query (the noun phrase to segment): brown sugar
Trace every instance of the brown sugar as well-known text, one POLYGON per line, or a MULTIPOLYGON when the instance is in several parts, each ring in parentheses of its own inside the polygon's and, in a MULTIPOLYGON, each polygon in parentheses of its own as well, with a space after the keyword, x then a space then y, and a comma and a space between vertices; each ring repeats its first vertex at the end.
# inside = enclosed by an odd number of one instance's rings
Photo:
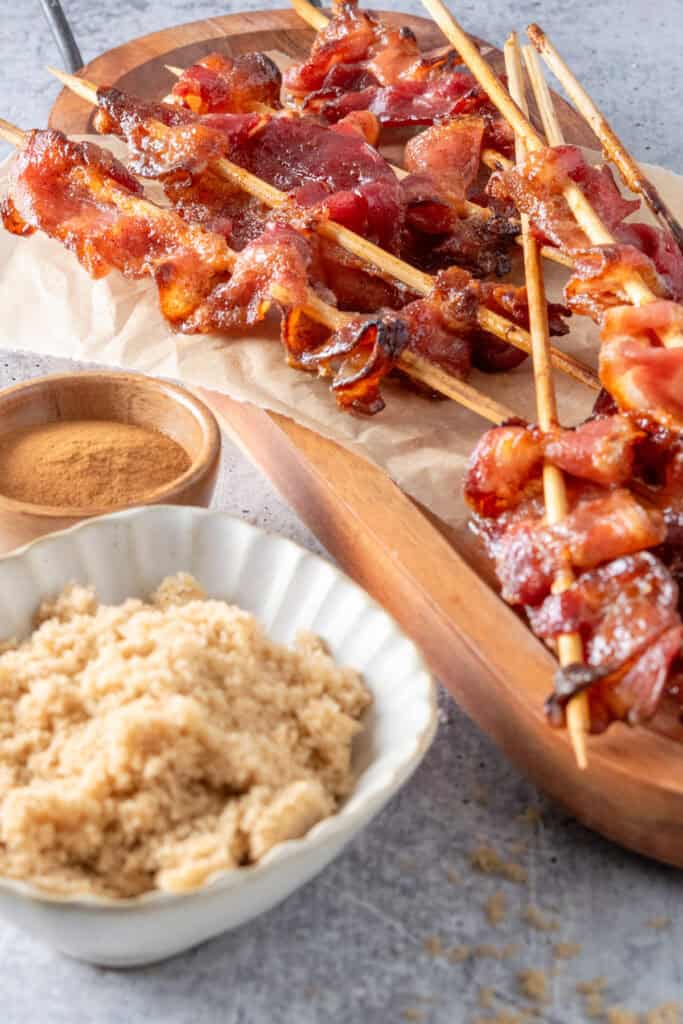
POLYGON ((553 947, 553 955, 558 959, 571 959, 579 955, 582 949, 582 944, 570 942, 558 942, 553 947))
POLYGON ((489 921, 494 927, 504 921, 507 915, 507 899, 503 892, 498 891, 492 894, 487 900, 485 904, 485 912, 489 921))
POLYGON ((546 915, 540 908, 532 904, 527 906, 523 914, 524 920, 532 927, 539 931, 547 932, 557 930, 559 926, 557 922, 546 915))
POLYGON ((173 439, 155 430, 123 422, 102 420, 61 420, 19 429, 0 437, 0 489, 4 497, 37 505, 101 509, 129 506, 137 503, 158 488, 173 481, 190 467, 190 458, 186 451, 173 439))
POLYGON ((517 976, 518 984, 520 992, 524 997, 538 1003, 544 1003, 548 1000, 547 979, 545 972, 539 969, 532 968, 528 968, 520 971, 517 976))
POLYGON ((644 1020, 644 1024, 680 1024, 683 1019, 681 1006, 679 1002, 671 1001, 654 1008, 645 1014, 644 1020))
POLYGON ((491 847, 483 845, 473 850, 470 856, 471 865, 475 869, 486 874, 495 875, 519 884, 524 884, 527 880, 527 872, 522 866, 516 863, 505 861, 496 850, 491 847))

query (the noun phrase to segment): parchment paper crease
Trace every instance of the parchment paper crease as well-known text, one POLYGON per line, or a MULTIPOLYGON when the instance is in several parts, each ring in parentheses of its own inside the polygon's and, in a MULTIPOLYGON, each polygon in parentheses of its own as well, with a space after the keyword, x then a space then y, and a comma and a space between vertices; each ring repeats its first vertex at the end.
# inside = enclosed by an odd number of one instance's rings
MULTIPOLYGON (((177 379, 189 385, 210 388, 287 416, 367 457, 384 468, 401 487, 453 526, 461 525, 466 514, 459 489, 466 459, 487 424, 450 401, 433 402, 391 383, 385 387, 387 409, 372 419, 363 419, 339 412, 325 382, 287 368, 275 333, 267 330, 230 341, 216 336, 180 336, 169 331, 158 310, 155 287, 149 282, 130 282, 114 272, 102 280, 94 282, 62 246, 38 233, 25 240, 0 230, 0 346, 95 362, 177 379)), ((470 382, 526 417, 534 418, 533 389, 529 359, 513 373, 493 375, 473 374, 470 382)), ((561 418, 567 425, 578 421, 588 413, 595 395, 556 373, 561 418)), ((587 319, 573 317, 571 335, 555 342, 588 362, 595 363, 598 331, 587 319)), ((661 168, 644 166, 678 217, 683 217, 683 178, 661 168)), ((558 297, 567 273, 545 262, 548 293, 558 297)), ((6 189, 7 163, 0 165, 0 194, 6 189)), ((111 147, 122 156, 124 148, 113 139, 111 147)))

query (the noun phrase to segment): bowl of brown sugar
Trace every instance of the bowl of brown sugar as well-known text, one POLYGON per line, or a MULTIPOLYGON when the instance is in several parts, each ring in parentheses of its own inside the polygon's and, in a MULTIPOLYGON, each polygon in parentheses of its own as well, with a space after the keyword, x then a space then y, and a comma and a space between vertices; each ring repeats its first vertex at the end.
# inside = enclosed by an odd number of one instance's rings
POLYGON ((37 378, 0 391, 0 553, 88 517, 136 506, 154 504, 209 505, 215 484, 220 456, 220 430, 209 408, 186 389, 157 379, 127 373, 85 372, 37 378))

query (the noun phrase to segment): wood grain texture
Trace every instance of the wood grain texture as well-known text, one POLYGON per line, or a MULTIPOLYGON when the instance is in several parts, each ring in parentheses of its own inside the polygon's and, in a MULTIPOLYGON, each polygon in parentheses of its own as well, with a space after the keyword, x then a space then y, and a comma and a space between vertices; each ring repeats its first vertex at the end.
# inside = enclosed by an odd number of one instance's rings
MULTIPOLYGON (((555 661, 515 614, 499 599, 475 568, 476 558, 466 541, 408 499, 380 469, 288 419, 207 391, 202 394, 228 429, 347 572, 383 604, 422 648, 434 672, 473 719, 494 738, 514 764, 585 823, 613 840, 652 857, 683 867, 683 778, 677 769, 683 732, 674 713, 663 714, 653 729, 629 730, 618 724, 605 735, 589 741, 590 770, 578 771, 565 734, 548 729, 543 718, 543 701, 550 688, 555 661)), ((213 49, 233 55, 256 49, 278 50, 296 57, 307 51, 314 34, 289 10, 230 15, 150 34, 100 56, 83 69, 83 76, 102 84, 113 84, 143 97, 159 98, 168 92, 172 80, 164 64, 185 66, 213 49)), ((71 133, 89 130, 92 111, 73 94, 62 92, 53 109, 49 125, 71 133)), ((387 13, 386 20, 409 24, 425 48, 443 44, 436 27, 422 18, 387 13)), ((563 102, 558 103, 567 139, 578 144, 596 145, 591 131, 563 102)), ((502 70, 502 54, 491 50, 490 58, 497 70, 502 70)))

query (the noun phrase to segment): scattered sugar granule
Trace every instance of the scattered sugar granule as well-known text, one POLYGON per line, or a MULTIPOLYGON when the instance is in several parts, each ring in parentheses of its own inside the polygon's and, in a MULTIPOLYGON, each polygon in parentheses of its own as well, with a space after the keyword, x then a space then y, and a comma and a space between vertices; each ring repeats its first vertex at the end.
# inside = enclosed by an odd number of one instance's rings
POLYGON ((493 1009, 495 1006, 495 990, 489 987, 480 987, 478 995, 478 1002, 481 1007, 487 1009, 493 1009))
POLYGON ((419 1024, 425 1019, 425 1015, 424 1011, 416 1007, 409 1007, 402 1012, 403 1019, 411 1024, 419 1024))
POLYGON ((472 954, 472 948, 467 945, 460 945, 452 948, 448 951, 447 956, 448 960, 453 963, 461 963, 470 958, 472 954))
POLYGON ((489 846, 483 845, 473 850, 470 855, 471 864, 474 869, 486 874, 498 876, 518 884, 524 884, 527 880, 527 871, 520 865, 513 862, 506 862, 495 849, 489 846))
POLYGON ((475 802, 481 806, 488 806, 490 795, 489 787, 482 785, 478 785, 474 787, 474 792, 473 794, 475 802))
POLYGON ((442 956, 444 954, 444 950, 441 938, 437 934, 427 936, 424 940, 423 945, 424 950, 429 956, 436 957, 442 956))
POLYGON ((540 812, 536 807, 528 806, 522 813, 517 816, 515 820, 522 824, 534 826, 540 825, 542 822, 542 817, 540 812))
POLYGON ((656 930, 663 930, 669 927, 672 923, 672 919, 670 917, 663 915, 658 916, 654 916, 646 921, 646 927, 656 930))
POLYGON ((498 891, 489 896, 485 904, 485 912, 488 920, 493 926, 497 926, 504 921, 507 915, 507 899, 505 895, 502 891, 498 891))
POLYGON ((509 844, 507 848, 509 853, 513 856, 519 856, 528 851, 529 845, 529 839, 520 839, 509 844))
POLYGON ((525 909, 523 913, 523 918, 529 925, 537 930, 545 932, 553 931, 557 930, 559 926, 558 922, 550 918, 536 905, 530 904, 525 909))
POLYGON ((505 960, 514 958, 520 954, 521 948, 518 943, 510 944, 499 946, 489 943, 485 943, 474 947, 473 954, 475 958, 487 958, 499 960, 505 960))
POLYGON ((463 882, 462 876, 458 870, 454 867, 449 867, 446 872, 446 878, 450 884, 459 885, 463 882))
POLYGON ((639 1024, 641 1015, 617 1006, 606 1009, 605 1016, 606 1024, 639 1024))
POLYGON ((571 959, 579 955, 582 949, 581 944, 573 942, 561 942, 555 944, 553 947, 553 955, 558 959, 571 959))
POLYGON ((520 992, 525 997, 538 1003, 544 1003, 548 1000, 547 979, 545 972, 539 969, 533 968, 527 968, 518 972, 517 979, 520 992))
POLYGON ((472 1024, 528 1024, 529 1017, 526 1012, 519 1013, 514 1011, 504 1010, 499 1010, 495 1016, 477 1017, 473 1019, 472 1024))
POLYGON ((603 976, 598 976, 588 981, 576 983, 576 991, 584 996, 584 1014, 591 1019, 602 1017, 605 1011, 604 1003, 602 994, 607 985, 607 979, 603 976))
POLYGON ((681 1024, 682 1016, 681 1003, 672 1001, 660 1005, 647 1012, 644 1018, 644 1024, 681 1024))

